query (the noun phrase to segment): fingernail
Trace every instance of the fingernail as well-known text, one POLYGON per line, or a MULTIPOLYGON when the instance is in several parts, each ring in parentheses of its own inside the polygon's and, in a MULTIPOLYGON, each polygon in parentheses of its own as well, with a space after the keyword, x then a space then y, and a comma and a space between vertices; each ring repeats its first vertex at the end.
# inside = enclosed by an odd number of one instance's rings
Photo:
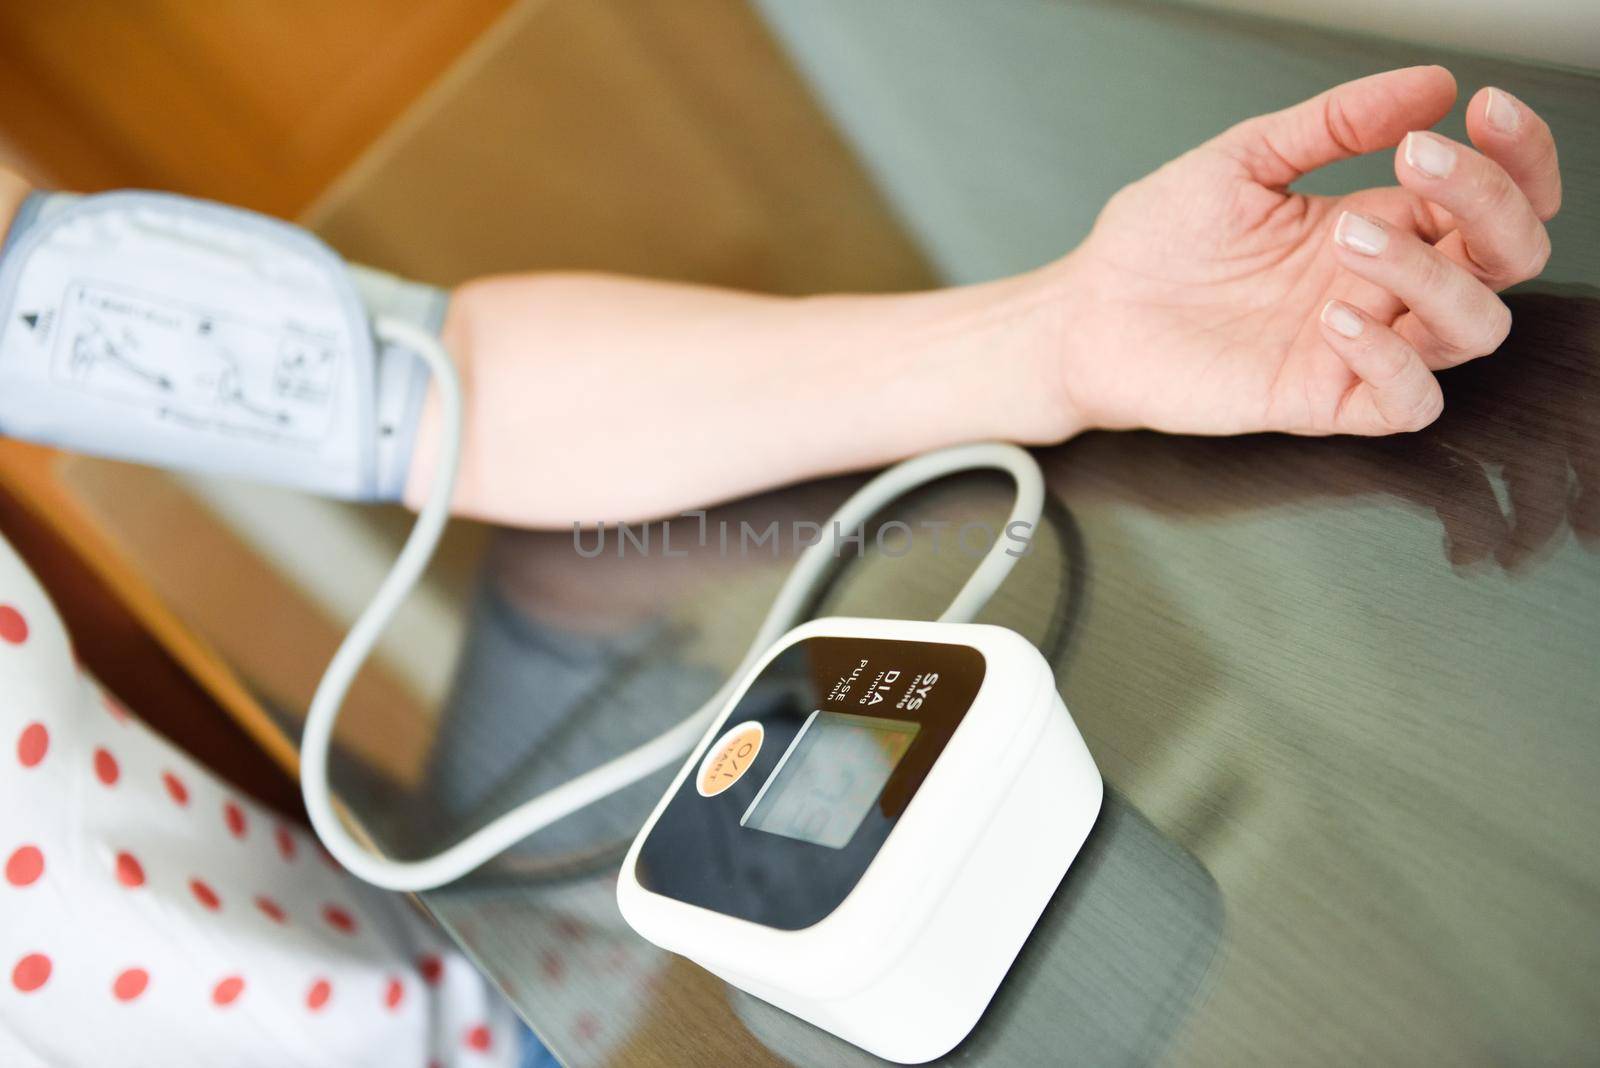
POLYGON ((1325 304, 1320 316, 1322 321, 1338 333, 1348 338, 1356 338, 1362 333, 1363 323, 1360 317, 1346 305, 1338 301, 1331 300, 1325 304))
POLYGON ((1430 177, 1439 178, 1447 177, 1453 170, 1456 162, 1455 150, 1446 142, 1432 134, 1418 131, 1409 133, 1405 139, 1404 156, 1408 164, 1430 177))
POLYGON ((1376 256, 1386 248, 1388 237, 1383 228, 1369 218, 1344 210, 1336 224, 1334 238, 1337 243, 1350 250, 1368 256, 1376 256))
POLYGON ((1497 130, 1507 133, 1513 132, 1519 127, 1520 115, 1517 105, 1508 94, 1490 87, 1486 98, 1485 116, 1490 126, 1497 130))

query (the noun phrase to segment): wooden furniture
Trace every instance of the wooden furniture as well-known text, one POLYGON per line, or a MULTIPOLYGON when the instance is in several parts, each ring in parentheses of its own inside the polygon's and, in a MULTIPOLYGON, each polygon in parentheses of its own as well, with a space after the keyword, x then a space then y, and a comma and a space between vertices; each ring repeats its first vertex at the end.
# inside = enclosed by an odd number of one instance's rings
POLYGON ((138 4, 17 4, 0 7, 0 129, 38 170, 38 180, 80 190, 141 186, 211 197, 278 215, 293 216, 315 197, 505 10, 509 0, 344 0, 336 5, 297 0, 265 5, 244 2, 199 3, 161 0, 138 4))
MULTIPOLYGON (((130 10, 70 5, 0 14, 0 135, 36 165, 35 179, 76 190, 135 185, 170 188, 302 218, 349 258, 443 284, 495 270, 590 267, 789 292, 914 287, 930 281, 922 259, 751 10, 737 0, 692 0, 670 5, 588 0, 401 4, 365 0, 357 4, 276 6, 167 4, 130 10)), ((157 472, 0 441, 0 481, 96 549, 84 558, 105 580, 139 589, 145 624, 165 627, 236 718, 284 771, 295 770, 294 725, 350 617, 329 605, 364 593, 305 588, 263 548, 310 519, 346 530, 370 571, 396 550, 409 518, 399 511, 317 506, 315 516, 273 516, 273 497, 258 495, 241 530, 187 483, 157 472)), ((438 630, 427 686, 393 656, 362 671, 338 731, 343 749, 387 783, 414 786, 426 768, 437 699, 447 683, 457 619, 438 630)), ((480 527, 456 525, 429 580, 436 617, 453 613, 466 596, 485 539, 480 527)))

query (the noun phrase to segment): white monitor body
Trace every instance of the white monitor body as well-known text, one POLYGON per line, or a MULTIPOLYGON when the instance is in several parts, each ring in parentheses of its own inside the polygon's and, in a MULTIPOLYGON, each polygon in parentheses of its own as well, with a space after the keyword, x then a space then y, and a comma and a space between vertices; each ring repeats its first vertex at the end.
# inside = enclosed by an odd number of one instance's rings
POLYGON ((1103 780, 1058 693, 1051 667, 1029 641, 995 625, 824 618, 801 626, 779 639, 748 673, 635 839, 619 874, 618 901, 625 920, 649 942, 687 957, 734 985, 879 1056, 901 1063, 924 1063, 949 1051, 972 1030, 1091 829, 1103 800, 1103 780))

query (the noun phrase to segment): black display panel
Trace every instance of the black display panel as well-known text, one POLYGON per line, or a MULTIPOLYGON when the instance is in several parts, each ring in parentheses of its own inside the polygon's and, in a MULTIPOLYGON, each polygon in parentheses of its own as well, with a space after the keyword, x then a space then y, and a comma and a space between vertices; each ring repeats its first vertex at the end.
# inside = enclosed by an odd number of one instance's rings
MULTIPOLYGON (((980 691, 986 668, 983 654, 967 645, 860 638, 813 637, 783 650, 750 686, 711 744, 716 747, 726 730, 753 720, 762 727, 763 743, 737 781, 709 797, 697 789, 698 772, 685 777, 638 853, 635 875, 641 886, 658 894, 779 929, 799 930, 826 918, 855 887, 980 691), (794 745, 809 721, 816 737, 794 745), (794 766, 774 775, 787 755, 794 766), (848 776, 839 771, 840 760, 851 764, 848 776)), ((697 770, 708 749, 703 747, 695 756, 697 770)))
POLYGON ((818 710, 812 713, 770 777, 764 783, 740 823, 744 826, 834 848, 844 848, 864 819, 920 729, 917 723, 818 710))

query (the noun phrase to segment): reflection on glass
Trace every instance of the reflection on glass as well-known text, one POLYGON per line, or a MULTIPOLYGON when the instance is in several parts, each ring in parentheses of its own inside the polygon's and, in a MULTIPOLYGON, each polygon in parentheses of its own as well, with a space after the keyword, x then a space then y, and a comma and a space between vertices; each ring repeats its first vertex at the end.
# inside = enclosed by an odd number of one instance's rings
POLYGON ((813 711, 765 784, 761 788, 741 822, 744 826, 836 849, 847 845, 920 729, 917 723, 829 712, 813 711))
MULTIPOLYGON (((972 1035, 939 1064, 1033 1066, 1079 1063, 1108 1066, 1138 1066, 1164 1062, 1163 1054, 1206 993, 1223 939, 1226 910, 1217 883, 1193 855, 1171 841, 1115 789, 1107 789, 1100 818, 972 1035), (1074 1060, 1062 1050, 1086 1051, 1074 1060)), ((883 1068, 884 1062, 732 986, 725 993, 741 1024, 768 1049, 780 1052, 785 1063, 843 1068, 883 1068)))

